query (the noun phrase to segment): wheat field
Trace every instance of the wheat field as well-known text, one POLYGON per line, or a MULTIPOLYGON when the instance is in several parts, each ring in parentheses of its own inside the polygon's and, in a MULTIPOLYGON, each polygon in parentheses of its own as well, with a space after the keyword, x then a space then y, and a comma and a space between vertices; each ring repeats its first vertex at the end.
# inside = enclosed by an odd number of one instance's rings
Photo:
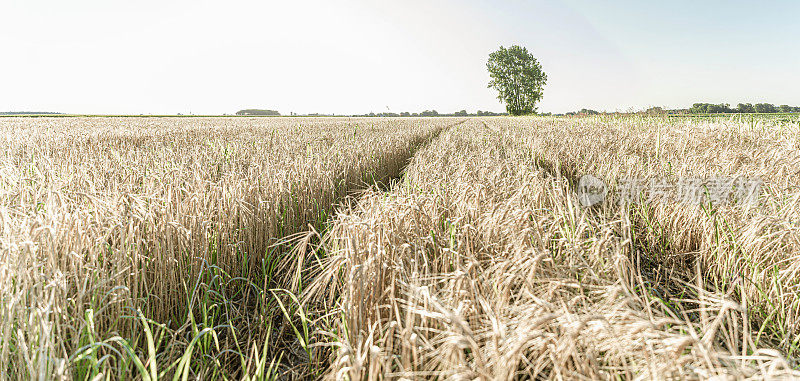
POLYGON ((800 122, 795 118, 772 119, 753 117, 694 119, 628 115, 582 117, 392 118, 2 118, 0 128, 0 379, 106 379, 480 379, 800 379, 800 122), (666 185, 708 179, 759 180, 759 192, 746 201, 711 202, 707 185, 695 201, 637 195, 622 203, 628 180, 666 185), (606 196, 590 206, 579 201, 586 175, 604 184, 606 196))

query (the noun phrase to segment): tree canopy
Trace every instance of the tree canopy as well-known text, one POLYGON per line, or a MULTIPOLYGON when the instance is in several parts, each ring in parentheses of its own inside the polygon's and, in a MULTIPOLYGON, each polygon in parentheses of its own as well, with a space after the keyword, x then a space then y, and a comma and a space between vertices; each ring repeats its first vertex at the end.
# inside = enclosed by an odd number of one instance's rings
POLYGON ((536 112, 535 103, 541 99, 543 94, 543 87, 546 83, 547 77, 540 64, 526 48, 515 45, 508 48, 502 47, 489 55, 487 66, 491 79, 487 87, 496 89, 499 93, 497 98, 505 103, 508 113, 512 115, 522 115, 536 112))

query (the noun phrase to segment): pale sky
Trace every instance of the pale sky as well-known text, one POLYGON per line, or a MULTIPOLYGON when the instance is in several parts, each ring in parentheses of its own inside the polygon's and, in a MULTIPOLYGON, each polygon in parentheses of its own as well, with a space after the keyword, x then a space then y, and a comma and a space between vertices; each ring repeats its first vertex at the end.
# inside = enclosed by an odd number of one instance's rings
POLYGON ((276 109, 282 113, 352 113, 418 111, 431 108, 442 112, 486 110, 504 111, 493 90, 487 88, 486 58, 497 47, 518 44, 527 47, 540 61, 549 78, 539 110, 558 113, 588 108, 607 111, 637 109, 653 105, 684 108, 699 100, 717 103, 762 102, 800 106, 800 2, 794 1, 487 1, 368 1, 364 0, 324 1, 230 1, 0 0, 0 111, 53 111, 73 113, 166 113, 223 114, 246 108, 276 109))

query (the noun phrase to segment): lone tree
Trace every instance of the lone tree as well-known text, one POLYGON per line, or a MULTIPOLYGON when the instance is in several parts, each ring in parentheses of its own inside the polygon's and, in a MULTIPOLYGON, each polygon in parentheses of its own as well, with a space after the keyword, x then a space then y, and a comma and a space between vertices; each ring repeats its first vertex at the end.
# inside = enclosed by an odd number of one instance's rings
POLYGON ((526 48, 515 45, 507 49, 501 46, 500 49, 490 54, 487 66, 491 79, 487 87, 496 89, 499 93, 498 99, 505 103, 507 112, 512 115, 522 115, 532 113, 536 111, 535 103, 542 98, 543 87, 546 83, 547 77, 538 61, 530 54, 526 48))

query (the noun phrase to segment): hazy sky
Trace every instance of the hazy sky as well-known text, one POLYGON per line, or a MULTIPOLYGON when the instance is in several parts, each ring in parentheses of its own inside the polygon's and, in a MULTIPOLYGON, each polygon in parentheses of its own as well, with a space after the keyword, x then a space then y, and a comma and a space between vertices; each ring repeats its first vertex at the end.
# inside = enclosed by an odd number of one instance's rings
POLYGON ((486 110, 503 111, 494 91, 486 88, 488 75, 484 66, 489 53, 501 45, 519 44, 527 47, 539 60, 549 77, 539 111, 564 112, 585 107, 610 111, 658 105, 682 107, 697 101, 738 103, 763 101, 800 106, 800 1, 599 1, 581 0, 547 1, 365 1, 236 1, 0 0, 0 111, 55 111, 81 113, 232 113, 242 108, 268 108, 288 112, 351 113, 417 111, 434 108, 441 112, 486 110))

